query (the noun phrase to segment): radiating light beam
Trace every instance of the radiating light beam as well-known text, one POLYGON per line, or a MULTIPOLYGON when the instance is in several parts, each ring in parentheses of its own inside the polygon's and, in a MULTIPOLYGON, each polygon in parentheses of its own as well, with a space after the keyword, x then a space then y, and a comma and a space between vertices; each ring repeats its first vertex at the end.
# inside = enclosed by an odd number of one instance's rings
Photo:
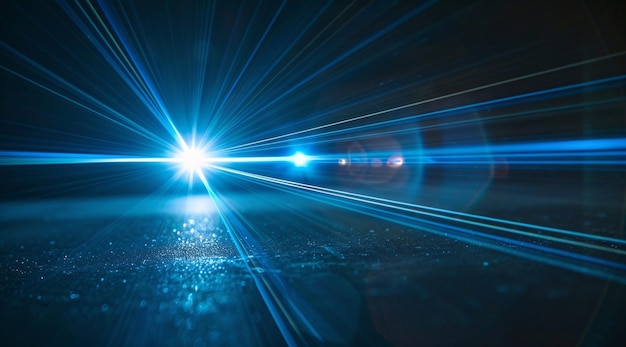
POLYGON ((0 166, 31 165, 69 165, 78 164, 133 163, 159 163, 176 162, 175 158, 124 156, 97 154, 65 153, 41 152, 2 151, 0 151, 0 166))
POLYGON ((28 62, 37 70, 45 76, 47 76, 56 83, 84 98, 95 105, 102 108, 107 111, 110 115, 108 115, 85 103, 77 100, 61 92, 34 80, 22 74, 1 65, 0 68, 9 73, 19 78, 59 97, 64 100, 82 108, 87 111, 99 117, 101 117, 142 137, 161 145, 167 146, 169 143, 130 119, 81 90, 28 58, 20 53, 7 46, 1 41, 0 46, 19 56, 22 61, 28 62))
MULTIPOLYGON (((219 166, 214 166, 214 168, 239 175, 266 181, 290 186, 321 193, 325 193, 336 196, 342 196, 349 199, 354 198, 364 202, 367 200, 376 205, 394 208, 409 212, 425 215, 431 217, 443 218, 452 221, 472 224, 476 226, 486 227, 508 232, 517 233, 521 235, 581 246, 591 246, 592 249, 597 247, 588 243, 581 244, 575 241, 541 234, 531 234, 521 230, 517 230, 507 227, 501 227, 495 224, 486 224, 486 222, 490 222, 538 230, 551 233, 562 234, 561 236, 578 237, 606 243, 613 243, 626 246, 626 240, 619 239, 555 228, 551 228, 542 226, 488 217, 472 214, 397 201, 345 191, 307 184, 251 173, 219 166), (484 221, 485 222, 474 222, 466 218, 484 221), (446 216, 446 214, 453 216, 457 217, 446 216)), ((622 250, 609 247, 601 247, 597 249, 609 252, 614 252, 622 255, 626 255, 626 250, 622 250)))
MULTIPOLYGON (((296 317, 293 316, 293 311, 298 312, 297 308, 291 302, 289 293, 285 292, 284 285, 281 285, 279 280, 268 271, 259 272, 253 270, 253 264, 260 263, 258 268, 265 269, 262 262, 259 263, 260 259, 256 259, 250 253, 252 248, 248 246, 253 242, 254 238, 247 232, 245 227, 234 214, 235 209, 229 209, 215 192, 202 172, 198 169, 197 173, 209 196, 234 245, 240 257, 248 272, 251 276, 264 302, 278 327, 288 346, 296 346, 300 345, 297 340, 301 333, 296 324, 296 317)), ((319 338, 310 324, 307 324, 305 317, 299 316, 301 322, 305 323, 309 331, 319 338)))
MULTIPOLYGON (((514 222, 444 210, 430 208, 426 211, 417 209, 412 205, 364 195, 279 179, 218 166, 214 166, 215 169, 251 179, 263 181, 275 185, 289 187, 333 197, 374 206, 385 209, 390 209, 405 213, 415 214, 437 219, 441 219, 446 223, 441 225, 468 233, 462 238, 466 240, 474 240, 470 235, 521 246, 553 256, 564 256, 572 260, 582 261, 592 266, 607 267, 623 273, 616 278, 616 273, 607 273, 602 268, 591 271, 586 267, 582 268, 567 262, 560 261, 556 262, 569 269, 587 273, 591 272, 602 277, 616 279, 626 284, 626 264, 592 256, 554 248, 547 246, 539 246, 534 243, 512 239, 508 234, 551 242, 558 244, 580 247, 586 249, 622 256, 626 256, 626 250, 621 248, 615 248, 615 244, 626 245, 626 240, 598 236, 551 228, 547 228, 552 232, 556 232, 592 240, 596 242, 606 243, 610 245, 595 244, 587 241, 573 240, 559 236, 544 235, 531 229, 547 230, 542 227, 518 222, 518 226, 531 227, 529 231, 488 223, 496 221, 516 225, 514 222), (453 227, 455 223, 471 225, 471 229, 453 227), (438 212, 445 211, 453 216, 447 216, 438 212), (503 232, 503 236, 498 236, 494 231, 503 232), (481 227, 492 232, 488 233, 482 232, 481 227), (466 219, 468 216, 477 220, 466 219)), ((433 223, 430 220, 403 215, 398 215, 413 220, 418 223, 410 226, 420 229, 419 223, 433 223)), ((517 251, 492 245, 496 248, 505 252, 517 254, 517 251)), ((553 261, 542 256, 543 262, 554 263, 553 261)), ((346 208, 338 202, 337 207, 346 208)), ((443 234, 443 236, 453 237, 453 235, 443 234)), ((376 213, 372 213, 376 217, 380 215, 376 213)), ((315 196, 302 195, 311 198, 315 196)))
MULTIPOLYGON (((389 121, 385 121, 335 130, 329 130, 321 133, 305 135, 297 137, 297 141, 300 146, 311 147, 322 144, 366 139, 392 135, 414 134, 423 132, 430 129, 443 128, 471 124, 479 125, 511 118, 521 117, 553 112, 572 110, 591 107, 597 107, 610 104, 618 105, 626 102, 626 98, 621 97, 617 98, 611 98, 592 102, 574 103, 552 107, 534 109, 481 118, 480 117, 468 119, 437 122, 436 124, 428 124, 416 123, 410 126, 403 126, 398 129, 389 130, 389 126, 396 127, 395 123, 400 125, 408 119, 399 118, 389 121)), ((229 149, 222 151, 235 153, 241 151, 259 148, 266 150, 281 149, 293 142, 293 139, 282 139, 244 148, 236 149, 232 151, 229 149)), ((455 113, 450 111, 449 115, 455 115, 462 114, 465 110, 457 111, 455 113)), ((428 116, 431 114, 422 114, 422 116, 428 116)))
POLYGON ((142 65, 142 61, 133 54, 133 49, 127 42, 127 36, 120 25, 114 25, 120 22, 103 2, 101 8, 109 21, 110 28, 90 2, 86 2, 92 15, 79 3, 75 3, 83 14, 84 20, 72 8, 69 4, 61 2, 61 6, 74 22, 78 26, 88 35, 98 37, 102 40, 90 40, 103 56, 108 58, 107 61, 135 94, 173 137, 180 146, 185 141, 175 126, 153 84, 146 73, 142 65), (112 32, 116 32, 117 38, 112 32))
POLYGON ((183 150, 175 159, 179 162, 184 170, 190 172, 196 172, 204 167, 206 161, 210 159, 205 152, 199 149, 191 147, 183 150))
POLYGON ((203 168, 208 164, 219 163, 223 164, 230 163, 257 163, 290 162, 298 166, 302 166, 309 162, 314 161, 328 160, 328 158, 323 156, 309 156, 298 152, 296 155, 286 156, 229 157, 212 157, 203 150, 195 147, 188 147, 169 157, 153 157, 125 156, 102 154, 68 153, 48 152, 2 151, 0 151, 0 166, 33 165, 54 165, 77 164, 152 163, 174 163, 182 166, 187 169, 192 171, 203 168))
POLYGON ((245 148, 253 147, 257 145, 286 138, 332 127, 374 117, 389 113, 446 99, 483 90, 545 75, 564 70, 610 59, 626 55, 626 51, 620 52, 577 62, 516 77, 509 79, 455 92, 432 98, 390 108, 383 110, 362 115, 305 129, 242 144, 230 147, 223 151, 228 151, 245 148))

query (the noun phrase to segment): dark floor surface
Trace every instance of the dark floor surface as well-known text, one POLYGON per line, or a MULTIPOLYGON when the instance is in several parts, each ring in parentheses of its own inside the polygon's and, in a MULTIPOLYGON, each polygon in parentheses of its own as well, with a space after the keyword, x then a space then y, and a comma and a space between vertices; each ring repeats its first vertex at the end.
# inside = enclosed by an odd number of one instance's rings
POLYGON ((242 199, 240 217, 246 220, 248 256, 243 260, 224 226, 206 199, 200 198, 192 203, 171 199, 144 201, 122 198, 63 200, 6 206, 0 229, 0 288, 1 292, 0 337, 4 346, 29 345, 112 345, 273 346, 286 344, 278 322, 286 316, 269 310, 265 300, 286 306, 295 322, 285 328, 298 344, 325 345, 416 345, 601 346, 614 345, 626 337, 623 328, 626 288, 622 284, 590 276, 351 212, 301 201, 292 196, 282 207, 266 204, 256 208, 242 199), (292 217, 307 208, 315 213, 300 213, 302 218, 292 217), (265 297, 258 288, 266 288, 265 297))

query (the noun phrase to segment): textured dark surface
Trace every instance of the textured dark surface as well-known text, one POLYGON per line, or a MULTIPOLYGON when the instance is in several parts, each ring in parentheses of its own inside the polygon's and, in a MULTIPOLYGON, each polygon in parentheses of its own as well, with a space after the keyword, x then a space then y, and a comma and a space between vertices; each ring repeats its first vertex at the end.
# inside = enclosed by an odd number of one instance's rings
MULTIPOLYGON (((52 201, 32 209, 27 219, 3 218, 0 236, 1 339, 4 345, 49 344, 76 345, 280 345, 285 343, 255 284, 254 278, 277 278, 290 294, 289 302, 300 308, 322 335, 322 342, 303 332, 302 341, 323 345, 423 345, 446 344, 479 345, 612 345, 625 336, 621 328, 626 289, 622 285, 388 223, 357 214, 307 203, 319 220, 285 214, 285 206, 267 205, 258 211, 248 207, 244 213, 262 250, 264 267, 245 267, 255 259, 242 259, 215 213, 185 214, 161 212, 157 205, 167 206, 169 201, 140 205, 131 214, 112 198, 79 202, 84 207, 101 206, 103 218, 95 215, 72 218, 65 208, 77 200, 52 201)), ((292 204, 302 203, 291 195, 292 204)), ((17 211, 15 206, 3 211, 17 211)))

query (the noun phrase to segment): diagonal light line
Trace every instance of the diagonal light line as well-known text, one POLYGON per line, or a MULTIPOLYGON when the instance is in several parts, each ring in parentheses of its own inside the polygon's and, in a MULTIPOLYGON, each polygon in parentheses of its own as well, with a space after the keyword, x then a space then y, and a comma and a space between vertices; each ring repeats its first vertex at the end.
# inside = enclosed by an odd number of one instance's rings
POLYGON ((293 335, 288 326, 290 326, 297 331, 294 319, 289 313, 282 303, 278 294, 274 291, 272 286, 266 281, 264 277, 258 276, 251 267, 248 261, 250 258, 247 251, 242 242, 232 219, 226 217, 226 211, 223 206, 219 203, 220 199, 210 185, 201 170, 197 170, 196 174, 200 177, 201 181, 213 203, 220 219, 225 226, 229 235, 235 246, 244 265, 251 276, 263 300, 279 329, 288 346, 298 346, 296 339, 293 335))
MULTIPOLYGON (((384 124, 384 122, 379 122, 368 125, 354 127, 298 137, 298 144, 305 147, 328 143, 379 137, 385 135, 392 135, 413 133, 430 129, 442 128, 475 123, 484 124, 488 122, 509 118, 532 115, 534 114, 569 110, 584 107, 592 107, 625 102, 626 98, 620 97, 590 102, 586 102, 517 112, 509 113, 493 116, 486 118, 474 118, 455 121, 449 121, 428 125, 421 124, 410 127, 403 127, 398 129, 386 130, 388 126, 395 126, 392 124, 384 124), (378 130, 374 133, 363 133, 365 129, 378 130), (343 135, 340 137, 330 137, 336 135, 343 135), (303 142, 308 138, 309 142, 303 142)), ((245 148, 245 150, 262 147, 267 150, 284 148, 286 143, 288 147, 293 140, 279 140, 281 141, 270 142, 251 147, 245 148)), ((400 119, 391 121, 401 123, 405 119, 400 119)))
POLYGON ((211 45, 211 39, 215 22, 214 18, 216 13, 216 2, 212 0, 211 4, 210 15, 208 16, 208 20, 202 22, 201 30, 203 39, 202 41, 201 58, 197 61, 199 62, 197 68, 198 69, 196 87, 197 92, 192 95, 192 126, 191 130, 192 136, 192 143, 195 143, 198 130, 198 123, 201 109, 202 95, 206 81, 206 72, 209 65, 205 62, 209 61, 209 53, 212 48, 211 45))
MULTIPOLYGON (((251 91, 244 100, 248 100, 246 107, 241 113, 244 113, 245 110, 253 107, 255 100, 259 98, 264 93, 266 89, 270 87, 275 80, 284 76, 283 72, 290 67, 292 63, 298 59, 310 46, 316 42, 318 38, 322 35, 355 4, 355 0, 348 5, 345 6, 339 14, 334 18, 322 29, 297 53, 287 62, 283 64, 281 69, 274 73, 271 79, 260 89, 256 92, 254 96, 250 96, 251 91)), ((282 59, 287 54, 289 49, 291 49, 309 29, 314 23, 332 3, 328 2, 324 8, 319 12, 304 30, 302 30, 300 34, 283 54, 275 63, 271 68, 267 70, 266 74, 261 77, 256 85, 251 89, 256 89, 262 81, 282 59)), ((321 48, 323 42, 317 46, 321 48)), ((316 48, 314 52, 318 50, 320 48, 316 48)))
POLYGON ((568 69, 580 66, 610 59, 626 55, 626 51, 616 53, 582 61, 525 75, 468 89, 452 93, 391 108, 355 117, 310 128, 285 134, 230 147, 223 151, 248 147, 267 142, 285 138, 331 127, 373 117, 392 112, 406 109, 412 107, 434 102, 462 95, 524 80, 568 69))
POLYGON ((415 229, 417 223, 436 226, 438 230, 420 226, 420 229, 442 236, 449 237, 506 253, 565 268, 570 270, 626 283, 626 277, 609 271, 607 267, 617 271, 626 271, 626 264, 604 259, 567 250, 563 250, 545 246, 540 243, 523 241, 465 228, 456 227, 449 223, 439 223, 426 219, 421 219, 407 215, 379 209, 374 206, 387 207, 401 211, 405 209, 374 202, 364 199, 356 198, 330 192, 324 192, 293 182, 281 180, 276 180, 270 177, 256 175, 244 172, 231 172, 224 170, 228 173, 240 176, 248 180, 260 180, 268 185, 276 185, 278 189, 283 190, 290 188, 295 190, 286 191, 309 198, 313 198, 305 192, 300 193, 296 191, 301 190, 323 194, 329 199, 336 200, 342 204, 329 203, 335 206, 363 213, 360 209, 365 208, 375 212, 372 216, 411 227, 415 229), (587 265, 581 266, 570 261, 583 261, 587 265), (553 258, 547 257, 547 255, 564 257, 570 260, 553 258), (455 231, 455 235, 445 231, 445 230, 455 231), (540 252, 544 256, 528 252, 540 252), (397 218, 390 218, 385 215, 392 215, 397 218), (602 267, 600 268, 589 267, 593 265, 602 267), (356 205, 357 209, 348 207, 356 205), (357 204, 358 203, 365 203, 365 205, 357 204))
POLYGON ((349 50, 333 60, 307 77, 301 80, 282 94, 274 98, 268 103, 263 106, 249 116, 252 117, 264 111, 293 92, 318 76, 323 72, 331 68, 355 53, 399 27, 410 19, 423 12, 434 4, 438 2, 438 0, 431 0, 417 6, 418 7, 407 13, 384 28, 380 30, 370 37, 349 49, 349 50))
POLYGON ((112 113, 118 120, 80 102, 53 89, 31 79, 23 75, 4 66, 0 66, 0 68, 38 87, 90 112, 95 115, 103 118, 132 132, 156 143, 161 145, 170 146, 167 142, 133 121, 117 112, 81 90, 51 72, 44 70, 44 68, 25 57, 20 54, 21 58, 27 61, 37 68, 42 69, 40 71, 49 76, 62 85, 72 90, 81 96, 112 113))
MULTIPOLYGON (((259 49, 262 44, 279 16, 286 3, 287 2, 283 1, 270 22, 264 31, 260 39, 259 39, 244 65, 240 70, 238 74, 227 93, 222 99, 221 104, 215 112, 216 114, 220 114, 226 103, 229 99, 232 93, 239 83, 242 77, 251 63, 259 49)), ((223 131, 225 132, 229 130, 230 127, 225 127, 223 131)), ((237 124, 233 122, 231 127, 237 126, 237 124)))
MULTIPOLYGON (((147 107, 152 109, 152 113, 179 144, 182 144, 182 137, 176 128, 163 103, 158 96, 156 90, 141 67, 140 61, 131 55, 130 59, 126 52, 132 52, 124 39, 120 40, 121 44, 124 45, 125 50, 120 45, 116 37, 111 33, 106 24, 92 4, 88 0, 87 4, 100 25, 104 30, 109 40, 105 38, 87 12, 78 4, 79 7, 85 16, 103 39, 110 50, 116 57, 122 68, 127 72, 131 79, 123 78, 139 98, 147 107), (114 46, 114 49, 109 43, 110 40, 114 46), (137 69, 141 69, 138 73, 137 69)), ((112 15, 103 7, 105 14, 109 15, 109 20, 112 20, 112 15)), ((120 37, 121 33, 117 27, 113 26, 113 28, 120 37)))
MULTIPOLYGON (((285 48, 280 56, 274 60, 271 66, 265 69, 265 72, 260 77, 256 78, 256 83, 248 88, 248 92, 242 97, 243 102, 236 105, 230 112, 231 115, 236 118, 242 118, 247 109, 251 107, 257 97, 264 94, 263 93, 275 79, 282 76, 282 72, 310 45, 311 45, 321 33, 327 29, 325 28, 309 41, 306 46, 302 49, 287 63, 283 63, 283 60, 293 48, 302 38, 328 8, 331 4, 331 2, 327 2, 308 23, 304 29, 300 30, 298 36, 292 40, 288 47, 285 48), (261 89, 257 90, 262 83, 271 73, 272 77, 261 89), (279 71, 275 72, 273 71, 280 63, 282 66, 279 71), (256 91, 255 96, 251 95, 256 91)), ((347 10, 352 4, 345 8, 342 12, 347 10)))
MULTIPOLYGON (((363 213, 383 220, 413 228, 419 225, 419 230, 465 242, 474 245, 494 250, 577 272, 602 278, 626 284, 626 276, 612 272, 607 270, 606 266, 619 270, 626 269, 623 264, 562 250, 552 248, 536 243, 531 243, 464 228, 458 227, 452 225, 414 217, 399 213, 381 209, 342 198, 333 196, 324 196, 330 205, 359 213, 363 213), (567 259, 561 259, 544 255, 542 253, 566 257, 574 260, 578 259, 593 264, 599 264, 601 268, 593 267, 588 264, 574 263, 567 259)), ((281 191, 312 199, 309 193, 299 188, 287 186, 272 182, 260 182, 254 178, 243 176, 239 178, 272 187, 281 191)))
MULTIPOLYGON (((411 121, 419 119, 423 119, 434 116, 439 116, 469 109, 474 109, 478 107, 485 107, 511 101, 521 102, 522 99, 546 95, 554 93, 572 92, 576 89, 583 88, 588 88, 592 86, 596 86, 600 87, 604 84, 626 80, 626 74, 595 80, 589 81, 558 87, 527 93, 461 106, 440 110, 398 118, 378 122, 345 129, 334 130, 321 134, 314 134, 300 137, 299 139, 308 138, 332 134, 339 134, 358 130, 362 131, 386 125, 400 124, 407 121, 411 121)), ((223 151, 231 151, 235 149, 241 150, 243 148, 248 149, 269 145, 265 143, 246 147, 242 145, 229 148, 223 151)), ((285 139, 279 141, 275 141, 269 144, 283 143, 291 140, 285 139)))
MULTIPOLYGON (((246 42, 251 30, 253 21, 256 17, 261 5, 260 1, 255 7, 252 17, 247 26, 242 38, 237 47, 235 54, 228 67, 226 74, 222 79, 222 82, 215 98, 208 113, 212 117, 206 131, 203 133, 202 137, 207 136, 208 132, 216 128, 215 124, 218 118, 213 115, 218 115, 215 111, 218 106, 218 100, 222 99, 224 90, 227 86, 227 84, 230 80, 237 61, 246 42)), ((237 15, 236 24, 239 24, 241 14, 237 15)), ((221 133, 217 133, 214 137, 221 137, 221 133)), ((232 35, 229 39, 229 46, 232 39, 232 35)))
POLYGON ((626 245, 626 240, 594 235, 566 230, 510 221, 441 209, 401 202, 333 189, 316 186, 249 173, 219 166, 213 166, 214 168, 224 171, 236 174, 308 190, 330 195, 358 201, 383 207, 391 208, 403 211, 447 220, 497 230, 528 237, 546 240, 559 243, 568 244, 622 255, 626 255, 626 250, 618 249, 565 239, 553 236, 531 233, 516 229, 458 218, 463 217, 490 222, 494 222, 516 226, 520 226, 549 232, 558 234, 590 239, 597 241, 626 245), (451 217, 440 214, 443 213, 453 215, 459 217, 451 217))

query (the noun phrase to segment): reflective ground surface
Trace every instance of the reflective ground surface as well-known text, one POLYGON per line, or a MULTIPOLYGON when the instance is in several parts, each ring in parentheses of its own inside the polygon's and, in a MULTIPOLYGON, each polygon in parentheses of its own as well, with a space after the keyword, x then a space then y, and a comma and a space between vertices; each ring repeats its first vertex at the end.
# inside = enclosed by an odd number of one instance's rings
POLYGON ((436 344, 497 345, 609 345, 625 337, 621 326, 626 292, 624 285, 440 236, 415 228, 409 228, 281 193, 265 193, 259 206, 259 195, 234 194, 232 201, 248 220, 256 242, 247 259, 241 258, 208 198, 151 199, 131 198, 70 199, 18 204, 8 208, 1 223, 0 248, 2 340, 11 344, 46 344, 52 340, 69 345, 246 345, 282 345, 286 343, 258 288, 272 290, 293 315, 297 312, 293 334, 298 344, 339 345, 431 345, 436 344), (309 218, 293 218, 295 211, 309 218))

